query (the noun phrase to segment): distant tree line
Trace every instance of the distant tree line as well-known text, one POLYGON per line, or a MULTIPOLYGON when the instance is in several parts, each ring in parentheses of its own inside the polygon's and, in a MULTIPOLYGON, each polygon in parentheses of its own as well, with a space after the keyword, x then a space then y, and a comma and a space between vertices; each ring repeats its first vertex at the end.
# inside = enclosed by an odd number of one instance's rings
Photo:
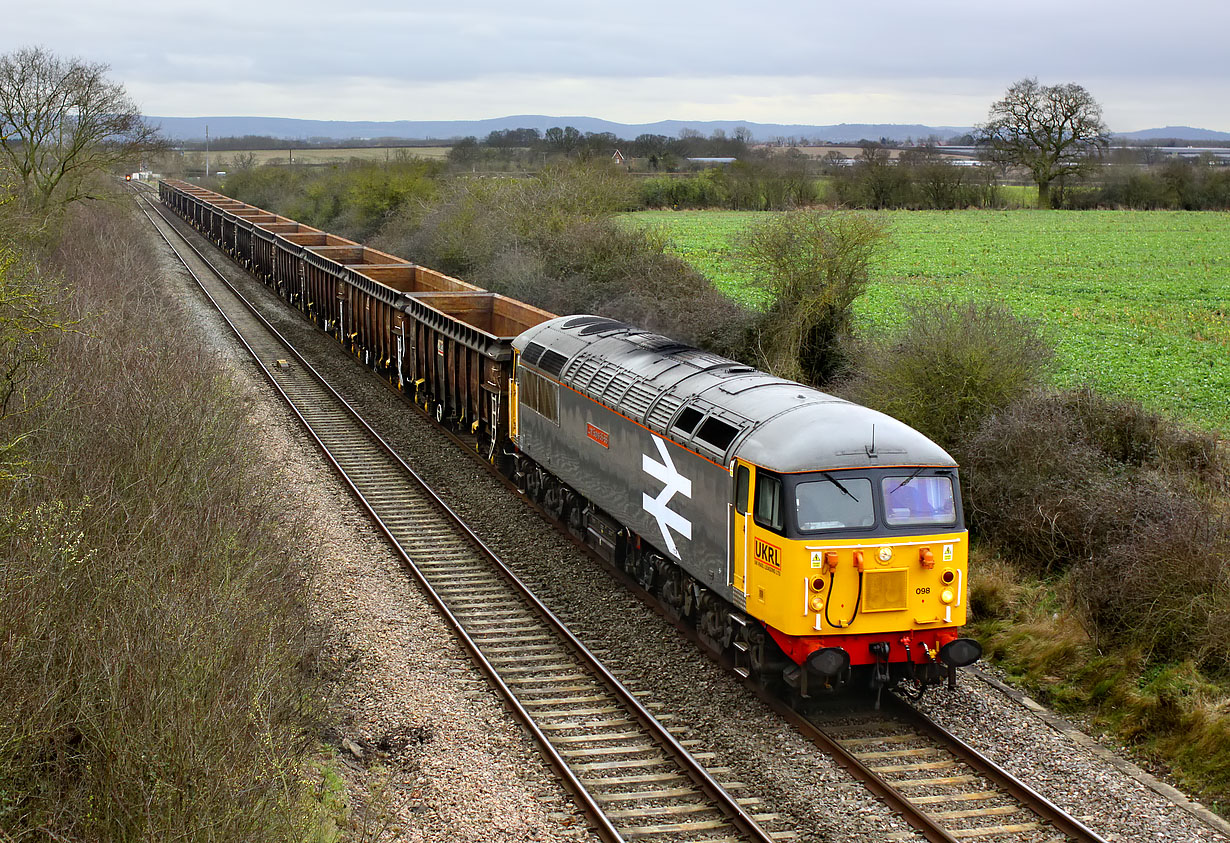
POLYGON ((751 131, 741 127, 729 136, 720 128, 708 136, 694 130, 682 129, 678 137, 644 133, 632 140, 620 138, 609 132, 583 132, 571 126, 549 128, 544 132, 530 128, 492 131, 483 139, 471 136, 455 141, 448 158, 454 164, 470 167, 481 165, 517 163, 534 164, 552 158, 567 158, 585 160, 613 156, 617 150, 626 158, 643 159, 650 171, 673 171, 685 166, 689 158, 738 158, 747 155, 752 143, 751 131))

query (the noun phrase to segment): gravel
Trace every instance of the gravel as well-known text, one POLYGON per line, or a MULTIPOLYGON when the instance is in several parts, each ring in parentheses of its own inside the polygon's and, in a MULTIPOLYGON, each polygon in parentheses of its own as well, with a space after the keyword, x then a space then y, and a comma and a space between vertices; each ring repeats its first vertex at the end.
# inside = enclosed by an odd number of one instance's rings
MULTIPOLYGON (((416 412, 313 326, 221 256, 215 261, 399 451, 592 649, 604 656, 615 673, 674 717, 666 723, 679 738, 700 741, 694 750, 716 753, 711 765, 730 769, 719 778, 743 782, 738 795, 761 799, 755 810, 781 815, 765 827, 794 830, 802 841, 919 840, 914 832, 637 599, 416 412)), ((338 730, 362 745, 376 746, 384 735, 427 735, 425 740, 390 755, 398 827, 406 840, 570 839, 579 820, 507 714, 491 697, 387 550, 282 411, 268 408, 260 420, 270 447, 294 478, 290 498, 324 515, 315 563, 320 609, 339 629, 339 647, 352 655, 341 684, 344 719, 338 730)), ((923 706, 928 713, 1111 841, 1211 841, 1222 835, 1133 774, 1130 765, 1048 724, 1038 713, 991 685, 967 675, 957 692, 931 691, 923 706)), ((360 792, 365 779, 357 773, 351 791, 360 792)))

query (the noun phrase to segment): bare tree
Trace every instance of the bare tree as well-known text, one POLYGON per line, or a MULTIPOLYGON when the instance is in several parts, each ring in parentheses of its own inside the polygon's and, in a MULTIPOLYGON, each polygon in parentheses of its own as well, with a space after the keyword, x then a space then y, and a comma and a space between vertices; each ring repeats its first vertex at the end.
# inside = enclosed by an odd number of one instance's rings
POLYGON ((990 158, 998 163, 1019 166, 1029 170, 1038 188, 1038 206, 1048 209, 1051 205, 1051 183, 1070 175, 1081 176, 1098 166, 1098 155, 1108 146, 1109 130, 1102 120, 1101 106, 1084 87, 1072 83, 1042 87, 1034 78, 1026 78, 1012 85, 1003 99, 994 103, 989 110, 988 122, 977 127, 979 141, 989 144, 990 158))
POLYGON ((0 163, 11 172, 18 193, 31 211, 46 213, 75 200, 89 197, 90 176, 162 148, 163 144, 156 129, 146 124, 139 111, 122 86, 106 79, 108 65, 61 58, 41 47, 25 47, 0 56, 0 163))

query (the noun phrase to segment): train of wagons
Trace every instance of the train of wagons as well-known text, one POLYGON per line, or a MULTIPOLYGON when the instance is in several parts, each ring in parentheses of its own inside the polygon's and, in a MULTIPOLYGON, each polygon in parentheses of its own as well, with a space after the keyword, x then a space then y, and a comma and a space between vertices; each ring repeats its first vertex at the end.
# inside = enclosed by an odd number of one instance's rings
POLYGON ((956 463, 944 450, 915 430, 884 414, 613 319, 590 315, 560 316, 185 182, 162 181, 160 199, 241 265, 482 454, 555 520, 654 594, 667 611, 692 625, 709 646, 731 659, 739 674, 788 683, 804 695, 854 682, 877 689, 904 681, 908 691, 955 678, 955 669, 981 657, 978 643, 959 634, 967 615, 968 549, 956 463))

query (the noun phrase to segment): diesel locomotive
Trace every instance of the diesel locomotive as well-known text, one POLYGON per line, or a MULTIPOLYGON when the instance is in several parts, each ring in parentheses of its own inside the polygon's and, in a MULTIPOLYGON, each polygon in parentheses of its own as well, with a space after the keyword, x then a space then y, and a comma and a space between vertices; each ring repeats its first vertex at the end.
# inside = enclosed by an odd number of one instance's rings
POLYGON ((912 694, 947 679, 982 655, 978 643, 959 634, 967 614, 968 548, 956 462, 921 433, 884 414, 609 318, 587 315, 561 317, 183 182, 162 182, 163 201, 432 415, 437 422, 469 437, 475 448, 562 526, 655 595, 668 612, 693 625, 706 645, 730 658, 740 675, 787 683, 804 696, 854 682, 878 689, 899 682, 912 694))

